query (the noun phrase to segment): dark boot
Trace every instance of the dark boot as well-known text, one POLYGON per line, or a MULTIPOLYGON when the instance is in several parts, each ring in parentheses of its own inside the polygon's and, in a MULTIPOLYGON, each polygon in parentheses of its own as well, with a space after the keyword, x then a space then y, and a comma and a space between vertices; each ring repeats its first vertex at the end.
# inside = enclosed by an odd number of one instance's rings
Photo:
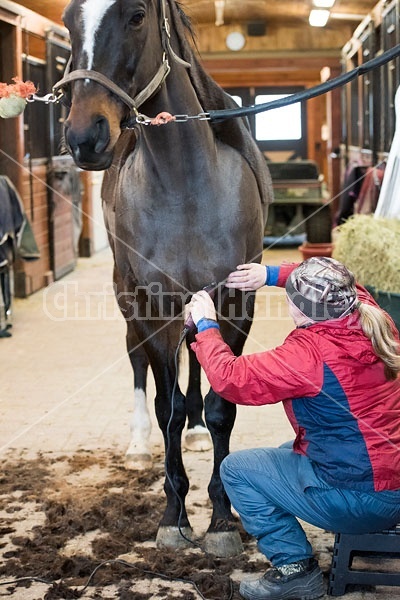
POLYGON ((256 579, 245 580, 241 582, 239 591, 243 598, 247 600, 312 600, 319 598, 325 594, 325 587, 323 583, 323 576, 317 562, 313 557, 296 562, 268 569, 264 575, 256 579))

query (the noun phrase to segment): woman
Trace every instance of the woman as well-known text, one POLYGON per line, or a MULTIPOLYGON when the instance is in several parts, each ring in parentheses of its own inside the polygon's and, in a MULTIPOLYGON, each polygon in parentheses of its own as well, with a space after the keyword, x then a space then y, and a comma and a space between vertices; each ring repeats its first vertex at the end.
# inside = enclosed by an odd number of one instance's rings
POLYGON ((296 326, 279 348, 236 358, 221 337, 213 303, 206 292, 200 291, 193 296, 188 308, 198 329, 193 348, 214 390, 229 402, 246 405, 261 405, 281 402, 296 434, 294 442, 278 448, 259 448, 231 453, 221 464, 221 475, 225 488, 247 531, 257 538, 259 549, 273 565, 262 577, 241 581, 240 592, 244 598, 253 600, 298 598, 310 600, 324 595, 323 577, 298 518, 320 528, 335 532, 363 533, 385 529, 400 522, 400 365, 398 332, 389 316, 379 308, 365 289, 357 285, 351 272, 334 259, 315 257, 295 266, 267 267, 257 264, 241 265, 227 277, 226 286, 244 290, 255 290, 265 284, 286 287, 289 310, 296 326))

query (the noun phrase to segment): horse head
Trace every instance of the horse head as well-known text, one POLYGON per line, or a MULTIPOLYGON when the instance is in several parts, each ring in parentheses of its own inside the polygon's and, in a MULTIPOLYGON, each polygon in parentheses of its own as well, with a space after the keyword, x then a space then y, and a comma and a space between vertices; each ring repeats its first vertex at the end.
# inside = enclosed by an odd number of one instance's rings
MULTIPOLYGON (((70 33, 71 47, 71 71, 54 87, 61 89, 70 86, 71 105, 64 131, 66 144, 77 165, 87 170, 102 170, 108 168, 112 162, 114 149, 123 125, 137 110, 135 98, 149 88, 154 78, 158 78, 148 93, 161 84, 169 69, 165 56, 158 0, 71 0, 65 11, 63 20, 70 33)), ((159 0, 165 10, 166 0, 159 0)))

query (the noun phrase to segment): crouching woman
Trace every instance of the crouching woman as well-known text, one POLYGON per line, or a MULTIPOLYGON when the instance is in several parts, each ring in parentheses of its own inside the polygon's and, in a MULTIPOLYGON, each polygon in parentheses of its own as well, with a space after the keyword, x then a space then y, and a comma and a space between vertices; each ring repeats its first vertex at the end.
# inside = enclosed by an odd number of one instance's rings
MULTIPOLYGON (((227 279, 225 286, 245 290, 254 290, 266 284, 285 287, 289 310, 296 327, 278 348, 255 354, 236 357, 221 337, 214 304, 205 291, 196 292, 188 307, 199 330, 192 347, 214 390, 231 403, 254 406, 282 403, 295 433, 295 441, 278 448, 257 448, 235 452, 227 456, 221 466, 221 475, 226 491, 246 530, 257 539, 259 549, 272 565, 262 576, 242 581, 240 587, 241 596, 250 600, 313 599, 324 595, 323 578, 311 546, 298 519, 331 532, 363 533, 381 530, 400 522, 400 364, 398 333, 390 317, 378 307, 369 293, 355 282, 353 274, 333 258, 310 258, 299 265, 268 267, 257 264, 240 265, 227 279)), ((265 431, 268 436, 268 417, 266 413, 265 431)))

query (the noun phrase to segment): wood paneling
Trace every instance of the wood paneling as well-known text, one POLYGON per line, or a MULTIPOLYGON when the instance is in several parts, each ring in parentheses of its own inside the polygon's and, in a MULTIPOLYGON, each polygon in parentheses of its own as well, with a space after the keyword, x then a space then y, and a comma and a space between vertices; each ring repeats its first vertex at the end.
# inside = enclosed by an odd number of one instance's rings
POLYGON ((48 272, 50 271, 50 254, 48 220, 47 185, 46 186, 47 169, 46 164, 37 164, 32 166, 32 178, 26 165, 22 169, 22 191, 21 195, 26 214, 28 217, 34 234, 36 242, 40 250, 40 256, 39 260, 27 261, 18 258, 15 267, 16 296, 25 297, 47 285, 48 272))
POLYGON ((59 161, 55 161, 54 167, 49 185, 51 208, 52 263, 52 267, 55 279, 58 279, 75 268, 77 256, 74 246, 74 222, 73 217, 75 200, 74 195, 73 177, 78 177, 72 159, 63 158, 59 161), (70 164, 58 164, 57 162, 66 162, 70 164))
POLYGON ((340 58, 340 53, 313 56, 290 53, 284 54, 280 56, 269 55, 261 56, 256 55, 252 58, 242 57, 231 59, 224 57, 208 57, 203 60, 204 67, 211 76, 223 87, 267 86, 298 85, 310 86, 320 82, 320 72, 322 67, 330 67, 337 68, 340 58))
MULTIPOLYGON (((17 296, 24 297, 44 287, 54 278, 60 277, 73 269, 76 263, 76 244, 74 238, 77 234, 73 227, 73 203, 80 199, 77 187, 70 188, 70 194, 59 194, 48 186, 49 165, 55 163, 55 157, 50 157, 49 145, 40 146, 41 139, 49 135, 48 121, 52 116, 48 111, 34 114, 41 121, 41 127, 31 128, 28 135, 24 137, 24 115, 3 121, 0 128, 0 172, 8 176, 19 192, 40 253, 39 259, 29 261, 18 258, 15 265, 15 291, 17 296)), ((10 81, 16 75, 24 79, 22 66, 24 54, 29 57, 33 64, 39 64, 47 59, 45 36, 49 29, 55 38, 62 37, 66 33, 45 18, 7 0, 0 0, 0 81, 10 81)), ((40 93, 52 86, 42 82, 40 93)), ((77 167, 72 166, 77 179, 77 167)))
POLYGON ((324 28, 317 28, 285 22, 286 23, 275 23, 268 26, 266 35, 254 37, 247 35, 246 26, 224 26, 216 28, 209 25, 199 25, 196 29, 196 38, 201 54, 207 55, 220 52, 226 52, 226 58, 234 60, 236 56, 244 56, 256 53, 274 52, 278 54, 287 51, 298 53, 323 49, 329 51, 335 51, 339 52, 351 35, 355 25, 334 23, 324 28), (226 46, 226 36, 233 31, 241 31, 245 37, 246 42, 243 50, 236 52, 229 51, 226 46))

